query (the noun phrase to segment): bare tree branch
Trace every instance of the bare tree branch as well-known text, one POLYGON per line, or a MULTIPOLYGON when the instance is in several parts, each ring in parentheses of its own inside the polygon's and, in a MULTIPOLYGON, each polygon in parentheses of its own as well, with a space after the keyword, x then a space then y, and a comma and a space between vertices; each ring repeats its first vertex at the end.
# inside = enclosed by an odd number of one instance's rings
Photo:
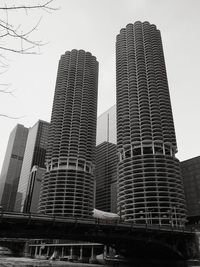
MULTIPOLYGON (((27 43, 36 44, 34 45, 39 45, 39 42, 35 42, 30 40, 27 38, 29 34, 33 32, 35 29, 36 31, 36 29, 39 24, 41 20, 41 18, 36 25, 30 30, 28 32, 19 34, 17 31, 17 29, 12 29, 11 27, 5 26, 0 23, 0 27, 4 28, 4 29, 8 32, 4 34, 4 36, 10 36, 15 38, 19 38, 27 42, 27 43)), ((3 38, 3 34, 2 36, 3 38)))
POLYGON ((10 83, 0 83, 1 88, 2 87, 5 87, 5 89, 0 89, 0 93, 3 93, 8 94, 14 97, 16 97, 14 94, 14 90, 10 90, 12 84, 10 83))
POLYGON ((3 117, 11 119, 19 119, 24 118, 24 116, 20 117, 14 117, 4 114, 0 114, 0 117, 3 117))
MULTIPOLYGON (((54 0, 39 0, 38 4, 18 4, 9 5, 5 2, 4 6, 0 6, 0 10, 2 14, 0 21, 0 76, 7 71, 9 66, 7 61, 7 52, 23 54, 39 54, 38 49, 42 46, 46 44, 41 41, 36 41, 31 38, 32 33, 36 31, 38 28, 42 18, 40 15, 35 25, 28 30, 24 30, 23 24, 17 23, 11 23, 9 19, 10 12, 12 15, 14 11, 20 12, 24 10, 26 14, 34 11, 41 10, 50 13, 53 11, 60 9, 55 7, 51 4, 53 4, 54 0)), ((7 83, 0 83, 0 93, 7 94, 14 96, 13 92, 10 88, 11 84, 7 83)), ((3 117, 13 119, 19 119, 22 117, 14 117, 0 113, 0 117, 3 117)), ((17 4, 19 1, 16 1, 17 4)))
MULTIPOLYGON (((0 11, 4 11, 6 15, 6 19, 0 19, 0 29, 1 35, 0 33, 1 42, 4 38, 8 38, 12 39, 13 38, 20 41, 19 46, 21 48, 11 47, 8 45, 2 45, 1 44, 0 49, 3 50, 10 52, 26 54, 35 54, 38 52, 30 52, 30 50, 40 46, 47 44, 40 41, 36 41, 31 39, 30 36, 34 31, 36 31, 41 21, 42 17, 40 17, 37 23, 29 30, 25 32, 21 29, 21 24, 15 25, 9 23, 8 14, 11 11, 21 10, 25 10, 26 12, 29 10, 37 10, 39 9, 47 11, 50 10, 58 10, 58 8, 51 6, 54 0, 48 0, 50 1, 46 1, 43 3, 39 3, 36 5, 19 5, 7 6, 6 3, 4 7, 0 7, 0 11), (24 49, 23 46, 28 44, 32 44, 24 49)), ((9 39, 5 39, 7 42, 7 44, 9 39)))
POLYGON ((18 6, 14 5, 9 7, 5 6, 7 7, 0 7, 0 10, 17 10, 24 9, 26 12, 28 8, 29 9, 36 9, 40 8, 46 10, 54 10, 52 11, 58 10, 58 8, 52 7, 49 5, 55 0, 49 0, 51 1, 47 1, 43 4, 33 5, 20 5, 18 6))
POLYGON ((33 52, 28 52, 28 50, 32 50, 30 49, 35 48, 35 46, 29 47, 25 49, 21 49, 17 50, 11 48, 1 47, 0 45, 0 49, 1 49, 11 52, 25 54, 39 54, 37 52, 31 51, 33 52))

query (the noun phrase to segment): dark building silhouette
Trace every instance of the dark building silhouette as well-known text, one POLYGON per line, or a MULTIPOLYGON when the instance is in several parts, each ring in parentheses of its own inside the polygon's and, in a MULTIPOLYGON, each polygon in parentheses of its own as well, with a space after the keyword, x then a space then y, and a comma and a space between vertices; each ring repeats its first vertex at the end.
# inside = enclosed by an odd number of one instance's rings
POLYGON ((109 212, 116 212, 117 210, 117 163, 118 159, 117 154, 117 146, 114 144, 105 141, 97 146, 96 149, 96 160, 95 169, 96 191, 96 204, 95 206, 97 209, 109 212))
POLYGON ((17 125, 12 131, 10 135, 5 156, 2 169, 0 180, 0 199, 2 208, 7 211, 13 211, 16 197, 21 170, 24 154, 27 138, 28 132, 28 128, 24 127, 23 125, 17 124, 17 125))
POLYGON ((161 38, 160 32, 155 26, 148 23, 135 22, 134 24, 129 24, 121 30, 116 42, 117 100, 117 140, 119 157, 118 174, 119 191, 118 196, 118 211, 121 210, 121 214, 125 221, 140 223, 149 223, 161 225, 184 226, 186 218, 185 212, 185 202, 179 161, 175 156, 177 148, 168 84, 161 38))
POLYGON ((200 156, 199 156, 181 162, 181 169, 183 180, 184 187, 186 200, 187 214, 189 216, 196 216, 200 217, 200 156))
POLYGON ((49 128, 49 123, 45 121, 39 120, 33 127, 29 128, 29 130, 25 152, 21 172, 19 183, 18 192, 16 200, 15 209, 16 211, 29 212, 37 212, 39 201, 40 186, 41 184, 42 176, 45 171, 45 160, 49 128))
POLYGON ((52 113, 46 161, 47 169, 43 181, 40 202, 40 207, 39 211, 42 213, 58 215, 69 215, 83 217, 91 216, 94 205, 94 170, 96 131, 97 107, 98 69, 98 63, 96 59, 91 53, 80 50, 72 50, 71 52, 67 51, 61 58, 59 64, 52 113))

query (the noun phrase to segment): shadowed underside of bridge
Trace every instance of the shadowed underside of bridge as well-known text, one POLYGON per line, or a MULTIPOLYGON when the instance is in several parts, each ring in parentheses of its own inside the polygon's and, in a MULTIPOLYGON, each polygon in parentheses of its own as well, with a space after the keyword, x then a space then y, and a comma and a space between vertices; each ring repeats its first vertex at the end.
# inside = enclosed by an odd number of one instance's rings
POLYGON ((6 214, 1 214, 0 221, 0 238, 8 238, 49 239, 62 239, 88 241, 101 243, 109 245, 115 248, 123 255, 130 258, 137 258, 172 259, 197 259, 199 254, 198 245, 196 234, 192 232, 169 228, 161 228, 157 226, 139 225, 134 225, 121 223, 115 224, 98 223, 93 220, 85 220, 81 219, 43 216, 34 216, 27 214, 19 214, 14 216, 8 213, 6 214))

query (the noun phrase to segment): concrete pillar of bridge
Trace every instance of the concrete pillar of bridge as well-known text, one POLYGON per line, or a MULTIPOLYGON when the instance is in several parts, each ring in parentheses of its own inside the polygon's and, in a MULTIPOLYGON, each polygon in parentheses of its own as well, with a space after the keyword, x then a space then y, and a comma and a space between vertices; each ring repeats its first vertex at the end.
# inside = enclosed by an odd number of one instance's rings
POLYGON ((29 255, 32 256, 32 253, 33 247, 30 246, 29 249, 29 255))
POLYGON ((107 247, 108 246, 104 245, 103 256, 103 258, 106 258, 107 256, 107 247))
POLYGON ((38 246, 36 246, 35 249, 35 257, 37 257, 38 251, 38 246))
POLYGON ((80 260, 84 259, 83 258, 83 246, 80 246, 80 260))
POLYGON ((95 261, 96 257, 94 253, 94 246, 91 246, 91 252, 90 263, 91 263, 95 261))
POLYGON ((47 253, 46 254, 48 258, 49 255, 50 247, 48 245, 47 249, 47 253))
POLYGON ((92 246, 91 249, 91 257, 93 260, 94 256, 94 246, 92 246))
POLYGON ((40 245, 39 250, 39 258, 41 256, 42 252, 42 247, 40 245))
POLYGON ((61 256, 63 259, 64 255, 64 245, 62 248, 61 256))
POLYGON ((73 246, 71 246, 70 249, 70 258, 73 258, 73 246))
POLYGON ((27 241, 26 240, 23 251, 23 256, 26 257, 30 256, 29 251, 29 242, 27 241))

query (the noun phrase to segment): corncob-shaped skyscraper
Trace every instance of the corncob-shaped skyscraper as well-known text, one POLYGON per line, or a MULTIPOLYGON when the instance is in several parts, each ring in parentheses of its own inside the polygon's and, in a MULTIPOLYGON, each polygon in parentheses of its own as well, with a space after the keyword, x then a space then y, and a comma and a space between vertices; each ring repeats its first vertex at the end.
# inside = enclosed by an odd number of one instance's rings
POLYGON ((59 63, 55 93, 53 105, 46 160, 47 170, 42 185, 39 211, 46 214, 59 215, 69 215, 81 217, 86 217, 91 216, 93 208, 94 190, 94 163, 96 136, 97 97, 98 79, 98 63, 95 58, 91 53, 80 50, 73 50, 62 55, 59 63))
POLYGON ((177 148, 167 77, 160 31, 155 26, 148 23, 137 22, 129 25, 122 29, 117 37, 116 46, 117 95, 117 138, 119 158, 118 173, 118 210, 124 219, 127 221, 138 223, 147 223, 163 225, 183 226, 185 222, 185 202, 179 163, 175 156, 177 148))

